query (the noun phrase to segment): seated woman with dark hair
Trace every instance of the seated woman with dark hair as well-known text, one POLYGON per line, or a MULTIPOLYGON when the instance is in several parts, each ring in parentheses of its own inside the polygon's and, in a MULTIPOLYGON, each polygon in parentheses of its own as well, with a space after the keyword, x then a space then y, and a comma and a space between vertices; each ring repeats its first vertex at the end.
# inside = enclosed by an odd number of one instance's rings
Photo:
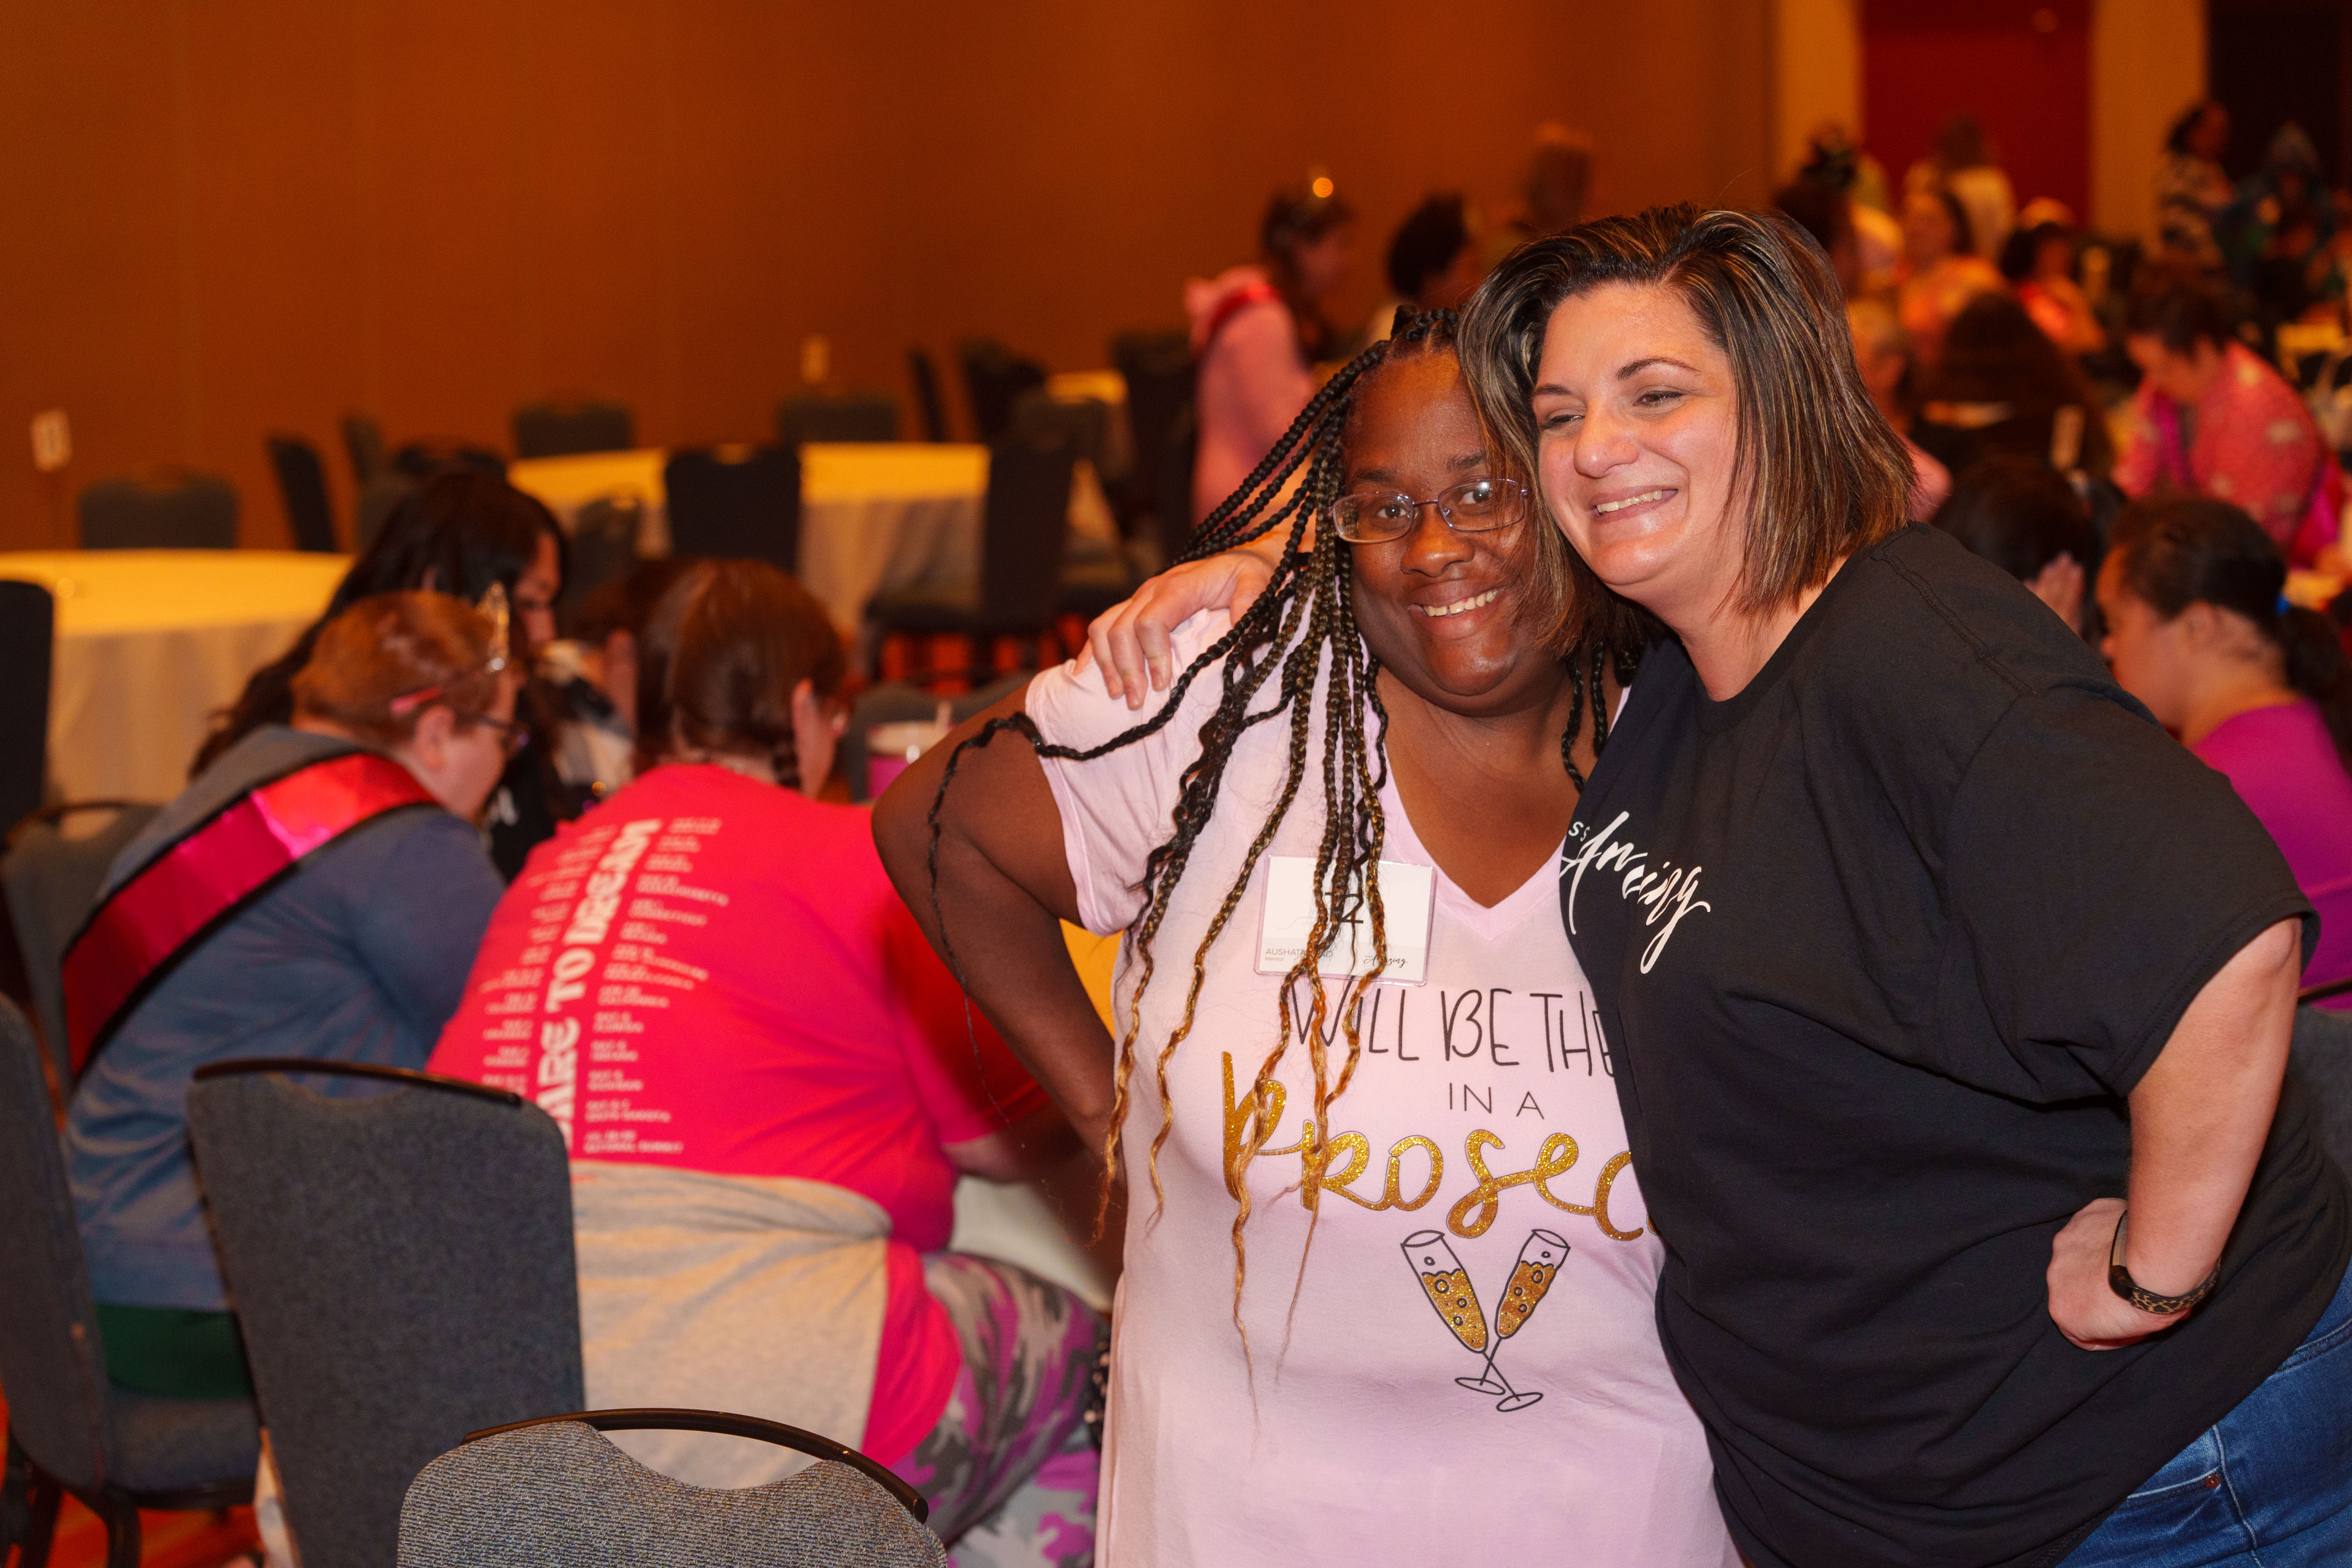
POLYGON ((2207 495, 2242 509, 2281 546, 2292 564, 2305 565, 2341 552, 2340 522, 2346 487, 2336 458, 2296 392, 2263 361, 2234 338, 2219 298, 2194 280, 2159 281, 2133 294, 2126 315, 2126 349, 2143 373, 2113 477, 2126 493, 2137 498, 2171 489, 2207 495))
POLYGON ((1949 325, 1942 357, 1921 379, 1919 416, 1912 437, 1957 475, 1989 455, 2004 452, 2034 458, 2060 470, 2105 476, 2115 459, 2096 392, 2077 364, 2054 344, 2017 300, 2005 294, 1983 294, 1970 300, 1949 325))
POLYGON ((2042 462, 2014 455, 1998 455, 1982 460, 1964 473, 1930 521, 1969 550, 2018 579, 2079 634, 2084 630, 2085 586, 2099 569, 2099 542, 2088 511, 2068 480, 2042 462))
POLYGON ((65 958, 68 1032, 79 1076, 66 1122, 68 1168, 111 1378, 142 1392, 191 1398, 250 1394, 191 1164, 183 1100, 195 1068, 227 1058, 299 1057, 420 1068, 449 1013, 501 886, 473 826, 509 757, 517 678, 508 666, 502 618, 438 594, 408 593, 364 598, 327 623, 291 686, 291 724, 260 724, 218 757, 117 858, 97 910, 65 958))
MULTIPOLYGON (((2271 536, 2242 510, 2212 499, 2176 498, 2130 505, 2116 516, 2097 591, 2108 627, 2104 647, 2117 680, 2208 764, 2223 773, 2277 843, 2299 887, 2320 914, 2320 937, 2303 974, 2305 986, 2352 978, 2352 667, 2326 615, 2289 605, 2282 596, 2287 563, 2271 536)), ((2326 1005, 2352 1010, 2352 995, 2326 1005)))
MULTIPOLYGON (((572 1154, 587 1397, 593 1406, 670 1405, 724 1409, 788 1422, 856 1447, 903 1473, 930 1499, 930 1523, 967 1563, 1090 1562, 1096 1457, 1082 1421, 1101 1321, 1070 1292, 996 1261, 946 1251, 959 1173, 1010 1179, 1066 1151, 1082 1163, 1064 1121, 986 1026, 968 1024, 963 998, 885 878, 864 811, 810 799, 830 773, 847 661, 824 610, 790 577, 758 562, 698 563, 660 598, 637 650, 638 776, 536 852, 499 908, 433 1069, 525 1092, 555 1119, 572 1154)), ((697 1485, 741 1487, 775 1479, 801 1463, 783 1450, 693 1434, 641 1434, 624 1441, 646 1464, 697 1485)))
MULTIPOLYGON (((323 626, 361 599, 376 595, 425 589, 476 602, 496 583, 511 606, 514 668, 529 678, 537 666, 540 650, 556 636, 554 606, 562 593, 566 565, 565 542, 557 521, 542 503, 493 474, 454 468, 431 476, 404 496, 351 568, 320 619, 282 657, 255 672, 194 760, 192 777, 260 725, 287 723, 293 713, 292 686, 323 626)), ((524 731, 534 742, 520 746, 495 790, 486 822, 492 857, 504 877, 515 874, 530 848, 578 812, 574 795, 558 772, 558 735, 568 709, 563 693, 547 679, 529 679, 517 700, 524 731)))

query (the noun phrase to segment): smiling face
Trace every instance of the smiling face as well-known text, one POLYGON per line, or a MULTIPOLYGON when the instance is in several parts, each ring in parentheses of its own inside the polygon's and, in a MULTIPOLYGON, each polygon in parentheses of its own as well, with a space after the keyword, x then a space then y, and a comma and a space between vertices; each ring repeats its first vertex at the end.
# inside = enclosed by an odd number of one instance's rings
POLYGON ((1733 503, 1737 458, 1737 405, 1732 364, 1678 293, 1664 285, 1608 284, 1562 300, 1548 322, 1531 401, 1543 486, 1553 517, 1571 545, 1605 584, 1681 630, 1710 617, 1727 603, 1741 572, 1743 532, 1733 503))
MULTIPOLYGON (((1528 568, 1527 537, 1538 517, 1490 531, 1457 534, 1433 506, 1423 506, 1408 535, 1390 541, 1350 544, 1356 617, 1366 643, 1386 669, 1417 696, 1454 712, 1475 715, 1507 711, 1549 697, 1562 678, 1561 663, 1517 624, 1517 587, 1528 568)), ((1379 490, 1425 499, 1475 479, 1510 477, 1486 440, 1454 354, 1441 350, 1384 366, 1361 385, 1347 430, 1343 494, 1379 490)))

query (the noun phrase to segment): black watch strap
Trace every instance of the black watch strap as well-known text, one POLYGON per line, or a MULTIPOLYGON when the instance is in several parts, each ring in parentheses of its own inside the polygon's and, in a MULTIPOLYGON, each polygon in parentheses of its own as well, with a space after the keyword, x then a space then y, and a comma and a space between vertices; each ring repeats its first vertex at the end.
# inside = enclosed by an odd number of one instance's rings
POLYGON ((2219 1262, 2209 1275, 2189 1292, 2176 1296, 2163 1296, 2148 1290, 2135 1282, 2125 1266, 2126 1229, 2128 1215, 2127 1209, 2119 1218, 2111 1246, 2108 1282, 2116 1294, 2140 1310, 2158 1315, 2174 1315, 2187 1310, 2209 1296, 2219 1280, 2219 1262))

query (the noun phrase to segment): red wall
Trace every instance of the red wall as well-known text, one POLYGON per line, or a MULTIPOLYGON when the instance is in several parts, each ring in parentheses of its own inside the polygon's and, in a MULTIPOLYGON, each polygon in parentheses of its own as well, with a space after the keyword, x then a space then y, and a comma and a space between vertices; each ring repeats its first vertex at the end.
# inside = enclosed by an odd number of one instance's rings
POLYGON ((1937 129, 1952 113, 1971 112, 1983 125, 2022 205, 2038 196, 2056 197, 2085 219, 2089 209, 2089 66, 2090 0, 1866 0, 1864 9, 1864 121, 1869 147, 1898 186, 1906 168, 1931 153, 1937 129))

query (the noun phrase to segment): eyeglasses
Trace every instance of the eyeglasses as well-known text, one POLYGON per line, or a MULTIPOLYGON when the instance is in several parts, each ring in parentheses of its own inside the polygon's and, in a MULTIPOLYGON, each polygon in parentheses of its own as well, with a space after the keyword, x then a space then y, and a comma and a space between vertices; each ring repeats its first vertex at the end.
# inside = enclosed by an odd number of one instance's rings
POLYGON ((1330 516, 1340 538, 1353 543, 1384 542, 1404 537, 1416 528, 1421 507, 1435 505, 1447 526, 1457 534, 1497 531, 1526 520, 1528 493, 1519 482, 1506 479, 1483 479, 1451 487, 1434 497, 1418 500, 1394 492, 1357 492, 1340 498, 1331 504, 1330 516))
POLYGON ((503 754, 511 756, 520 752, 528 742, 529 731, 519 721, 501 719, 488 713, 458 715, 461 723, 488 727, 498 734, 503 754))

